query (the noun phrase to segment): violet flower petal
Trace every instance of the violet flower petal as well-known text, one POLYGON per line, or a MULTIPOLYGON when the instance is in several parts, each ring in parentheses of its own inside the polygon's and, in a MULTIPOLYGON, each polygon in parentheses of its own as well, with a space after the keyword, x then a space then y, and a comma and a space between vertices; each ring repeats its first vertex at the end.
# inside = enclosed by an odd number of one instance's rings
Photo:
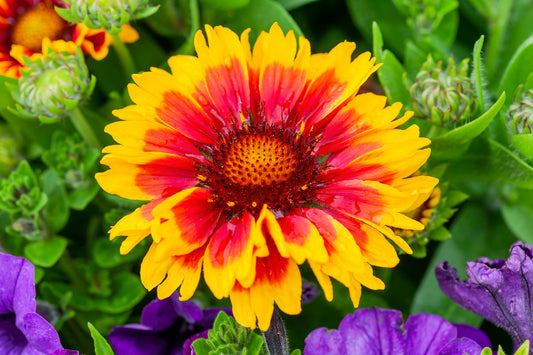
POLYGON ((23 316, 24 324, 23 332, 29 344, 31 344, 33 348, 46 354, 48 354, 54 351, 62 348, 58 334, 52 325, 46 321, 43 317, 36 313, 29 313, 23 316))
POLYGON ((454 324, 457 330, 457 338, 469 338, 477 343, 483 348, 487 347, 491 348, 492 346, 491 342, 488 336, 481 330, 472 326, 465 324, 458 324, 454 324))
POLYGON ((208 333, 210 329, 207 329, 203 331, 192 336, 185 340, 184 344, 183 345, 183 355, 196 355, 192 343, 197 339, 203 338, 206 339, 208 338, 208 333))
POLYGON ((178 315, 174 310, 173 302, 168 298, 160 300, 161 299, 155 299, 145 306, 142 312, 141 317, 141 324, 145 325, 150 329, 155 331, 159 331, 167 328, 171 326, 178 317, 178 315))
POLYGON ((532 293, 533 289, 533 255, 532 246, 517 242, 511 248, 511 255, 507 261, 499 260, 491 261, 486 258, 480 258, 475 262, 467 262, 467 281, 459 280, 456 269, 444 262, 436 267, 436 277, 443 292, 451 299, 462 307, 475 313, 508 331, 513 339, 516 348, 526 340, 533 341, 532 293))
POLYGON ((409 317, 405 324, 406 337, 405 354, 410 354, 414 355, 423 354, 436 354, 450 342, 457 338, 457 331, 454 325, 450 323, 440 316, 431 314, 420 313, 409 317))
MULTIPOLYGON (((124 326, 114 327, 111 331, 108 337, 110 344, 117 355, 125 354, 134 355, 169 354, 172 344, 169 340, 148 328, 143 326, 135 325, 126 325, 124 326)), ((179 334, 174 335, 179 337, 179 334)))
POLYGON ((403 323, 401 312, 395 310, 375 308, 369 309, 359 309, 353 314, 349 314, 342 320, 338 330, 329 330, 325 328, 316 329, 309 334, 305 341, 304 355, 342 354, 381 355, 396 354, 394 355, 458 354, 479 355, 482 347, 473 340, 466 338, 457 339, 457 330, 455 326, 438 315, 425 314, 421 313, 410 317, 403 323))

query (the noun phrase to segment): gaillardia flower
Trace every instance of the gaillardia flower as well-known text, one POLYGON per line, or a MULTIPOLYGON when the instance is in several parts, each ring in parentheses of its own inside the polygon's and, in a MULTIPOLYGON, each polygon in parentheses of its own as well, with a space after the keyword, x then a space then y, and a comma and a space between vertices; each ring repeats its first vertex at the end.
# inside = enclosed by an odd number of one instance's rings
MULTIPOLYGON (((84 53, 89 55, 98 60, 105 58, 112 41, 111 35, 107 34, 102 30, 91 29, 83 24, 71 24, 60 17, 54 9, 55 6, 62 7, 66 4, 61 0, 0 0, 0 75, 12 77, 19 77, 20 68, 24 66, 23 56, 31 56, 42 53, 43 43, 57 51, 66 51, 72 54, 76 52, 76 47, 80 47, 84 53)), ((130 26, 125 26, 121 35, 123 42, 134 42, 138 37, 137 32, 130 26)))
POLYGON ((422 225, 401 213, 415 208, 427 198, 438 180, 427 176, 409 177, 429 158, 428 139, 419 137, 418 127, 414 125, 404 130, 397 129, 412 113, 395 120, 402 106, 397 103, 385 108, 386 98, 371 93, 356 95, 359 87, 377 68, 368 52, 351 59, 355 44, 343 42, 327 53, 311 55, 309 42, 300 36, 298 49, 293 31, 285 35, 275 23, 269 33, 262 32, 251 50, 247 30, 239 37, 227 28, 206 26, 208 44, 200 30, 194 38, 198 57, 176 56, 169 59, 171 74, 157 68, 133 77, 136 84, 130 84, 129 93, 135 104, 114 112, 122 121, 107 125, 106 130, 119 144, 104 148, 102 163, 111 168, 95 177, 105 191, 131 199, 151 201, 118 221, 110 231, 111 238, 125 234, 120 253, 126 254, 142 239, 151 233, 153 242, 142 263, 141 280, 148 289, 157 288, 159 298, 169 297, 178 287, 183 300, 190 298, 197 287, 202 269, 206 283, 217 298, 230 297, 235 319, 244 326, 268 329, 275 302, 285 313, 294 314, 301 312, 302 282, 298 266, 307 260, 329 301, 333 296, 331 276, 348 287, 354 306, 358 305, 362 285, 374 289, 384 288, 383 282, 374 276, 371 265, 393 268, 399 260, 393 246, 387 242, 385 236, 410 253, 410 247, 390 228, 423 229, 422 225))

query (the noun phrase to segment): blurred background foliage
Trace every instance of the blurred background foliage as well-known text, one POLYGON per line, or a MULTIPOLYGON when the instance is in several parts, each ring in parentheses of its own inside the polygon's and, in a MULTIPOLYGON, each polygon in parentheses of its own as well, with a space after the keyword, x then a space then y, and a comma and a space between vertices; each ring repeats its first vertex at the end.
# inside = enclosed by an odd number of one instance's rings
MULTIPOLYGON (((421 312, 440 314, 450 321, 480 326, 498 343, 510 350, 511 343, 506 334, 450 301, 440 290, 434 276, 434 267, 444 259, 464 273, 465 262, 481 257, 506 258, 511 244, 518 239, 533 244, 533 65, 533 1, 527 0, 158 0, 159 10, 151 16, 131 23, 140 34, 139 41, 128 45, 137 71, 146 71, 152 66, 167 69, 166 59, 175 54, 194 55, 193 36, 205 24, 226 26, 239 33, 251 27, 251 41, 277 21, 283 29, 309 38, 313 53, 326 52, 343 40, 357 42, 356 54, 369 50, 383 66, 362 89, 385 94, 391 103, 399 101, 416 115, 406 125, 418 123, 422 134, 432 139, 432 155, 423 173, 441 178, 439 195, 428 208, 427 229, 421 233, 407 233, 415 256, 402 255, 398 268, 375 270, 388 287, 383 291, 363 290, 360 307, 378 306, 399 309, 405 316, 421 312)), ((138 323, 141 308, 156 296, 154 292, 146 293, 138 278, 139 261, 147 246, 143 243, 126 256, 119 255, 120 240, 108 241, 107 231, 120 217, 137 207, 136 203, 108 195, 99 189, 92 176, 98 171, 99 147, 113 143, 102 127, 116 120, 111 112, 130 103, 125 87, 130 81, 115 50, 111 48, 110 53, 102 62, 87 58, 88 71, 98 79, 91 98, 80 110, 88 118, 101 146, 92 146, 75 133, 75 123, 66 119, 52 125, 17 118, 10 89, 16 80, 4 78, 0 85, 0 174, 0 240, 2 248, 27 258, 37 267, 38 296, 57 308, 59 318, 55 323, 65 346, 90 355, 94 348, 86 325, 88 321, 105 336, 115 324, 138 323)), ((336 328, 342 318, 353 310, 347 289, 335 283, 333 303, 326 302, 322 294, 305 306, 299 316, 284 316, 291 347, 302 348, 307 334, 317 327, 336 328)), ((195 299, 205 307, 227 305, 227 301, 215 301, 203 284, 195 299)), ((303 268, 303 275, 309 282, 315 282, 310 270, 303 268)))

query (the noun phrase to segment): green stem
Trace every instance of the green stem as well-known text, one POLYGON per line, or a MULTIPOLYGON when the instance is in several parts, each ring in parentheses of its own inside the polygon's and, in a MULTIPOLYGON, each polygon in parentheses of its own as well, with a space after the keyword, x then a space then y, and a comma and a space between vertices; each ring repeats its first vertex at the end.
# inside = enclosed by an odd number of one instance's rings
POLYGON ((190 0, 189 2, 191 23, 191 27, 189 35, 185 43, 182 44, 176 53, 183 55, 192 55, 194 52, 194 37, 196 33, 200 27, 200 23, 198 1, 196 0, 190 0))
POLYGON ((112 35, 113 42, 113 46, 118 56, 125 74, 129 80, 132 74, 136 73, 135 65, 128 49, 124 43, 123 43, 118 34, 112 35))
MULTIPOLYGON (((492 11, 491 16, 488 20, 489 28, 488 44, 487 45, 485 60, 486 67, 489 78, 492 78, 498 75, 496 71, 498 65, 498 61, 502 47, 505 43, 504 39, 508 25, 510 22, 509 20, 514 0, 502 0, 497 9, 492 11)), ((495 79, 494 82, 498 82, 495 79)))
POLYGON ((262 331, 264 342, 269 355, 289 355, 289 349, 288 340, 283 322, 280 317, 277 307, 275 305, 274 310, 272 317, 270 326, 267 331, 263 332, 262 331))
POLYGON ((87 143, 91 146, 99 150, 101 150, 102 147, 99 141, 91 127, 88 123, 85 117, 79 108, 80 107, 76 107, 70 114, 71 120, 73 124, 76 129, 87 143))

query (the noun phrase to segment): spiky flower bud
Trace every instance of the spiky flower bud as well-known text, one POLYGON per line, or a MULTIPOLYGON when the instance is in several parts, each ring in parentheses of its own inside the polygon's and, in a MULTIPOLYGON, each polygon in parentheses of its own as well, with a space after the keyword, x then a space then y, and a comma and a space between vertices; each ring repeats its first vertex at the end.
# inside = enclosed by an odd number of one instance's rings
POLYGON ((0 181, 0 209, 13 214, 17 213, 21 213, 26 216, 30 216, 35 214, 47 203, 47 196, 40 189, 37 178, 35 174, 27 161, 22 161, 18 166, 17 170, 11 173, 8 178, 0 181))
POLYGON ((443 70, 443 61, 435 62, 430 55, 422 67, 416 78, 416 82, 410 87, 410 93, 413 99, 414 109, 417 115, 421 118, 429 120, 435 124, 443 126, 452 126, 461 121, 464 121, 477 111, 478 104, 474 96, 471 79, 468 75, 468 59, 463 60, 457 68, 453 56, 449 61, 447 68, 443 70))
POLYGON ((196 354, 238 354, 261 355, 266 353, 263 344, 263 338, 257 334, 252 329, 246 328, 236 323, 234 319, 221 311, 216 318, 212 329, 208 333, 208 339, 199 338, 192 343, 196 354))
POLYGON ((27 69, 21 71, 21 76, 18 81, 18 86, 11 87, 13 97, 17 103, 14 108, 9 108, 12 113, 25 118, 32 118, 37 117, 44 123, 53 123, 65 117, 83 101, 89 97, 93 90, 96 82, 95 77, 90 75, 84 60, 82 52, 78 49, 75 56, 64 52, 57 53, 50 49, 45 56, 31 60, 26 57, 25 62, 27 69))
POLYGON ((131 20, 143 18, 150 16, 158 10, 158 6, 151 6, 149 0, 63 0, 68 4, 67 8, 56 8, 56 10, 65 20, 76 23, 83 23, 88 27, 94 29, 99 29, 103 28, 106 32, 113 34, 118 34, 122 26, 131 20))
POLYGON ((516 97, 519 98, 511 104, 507 113, 508 121, 508 129, 511 134, 529 134, 533 133, 533 90, 529 90, 522 93, 519 91, 516 97))

